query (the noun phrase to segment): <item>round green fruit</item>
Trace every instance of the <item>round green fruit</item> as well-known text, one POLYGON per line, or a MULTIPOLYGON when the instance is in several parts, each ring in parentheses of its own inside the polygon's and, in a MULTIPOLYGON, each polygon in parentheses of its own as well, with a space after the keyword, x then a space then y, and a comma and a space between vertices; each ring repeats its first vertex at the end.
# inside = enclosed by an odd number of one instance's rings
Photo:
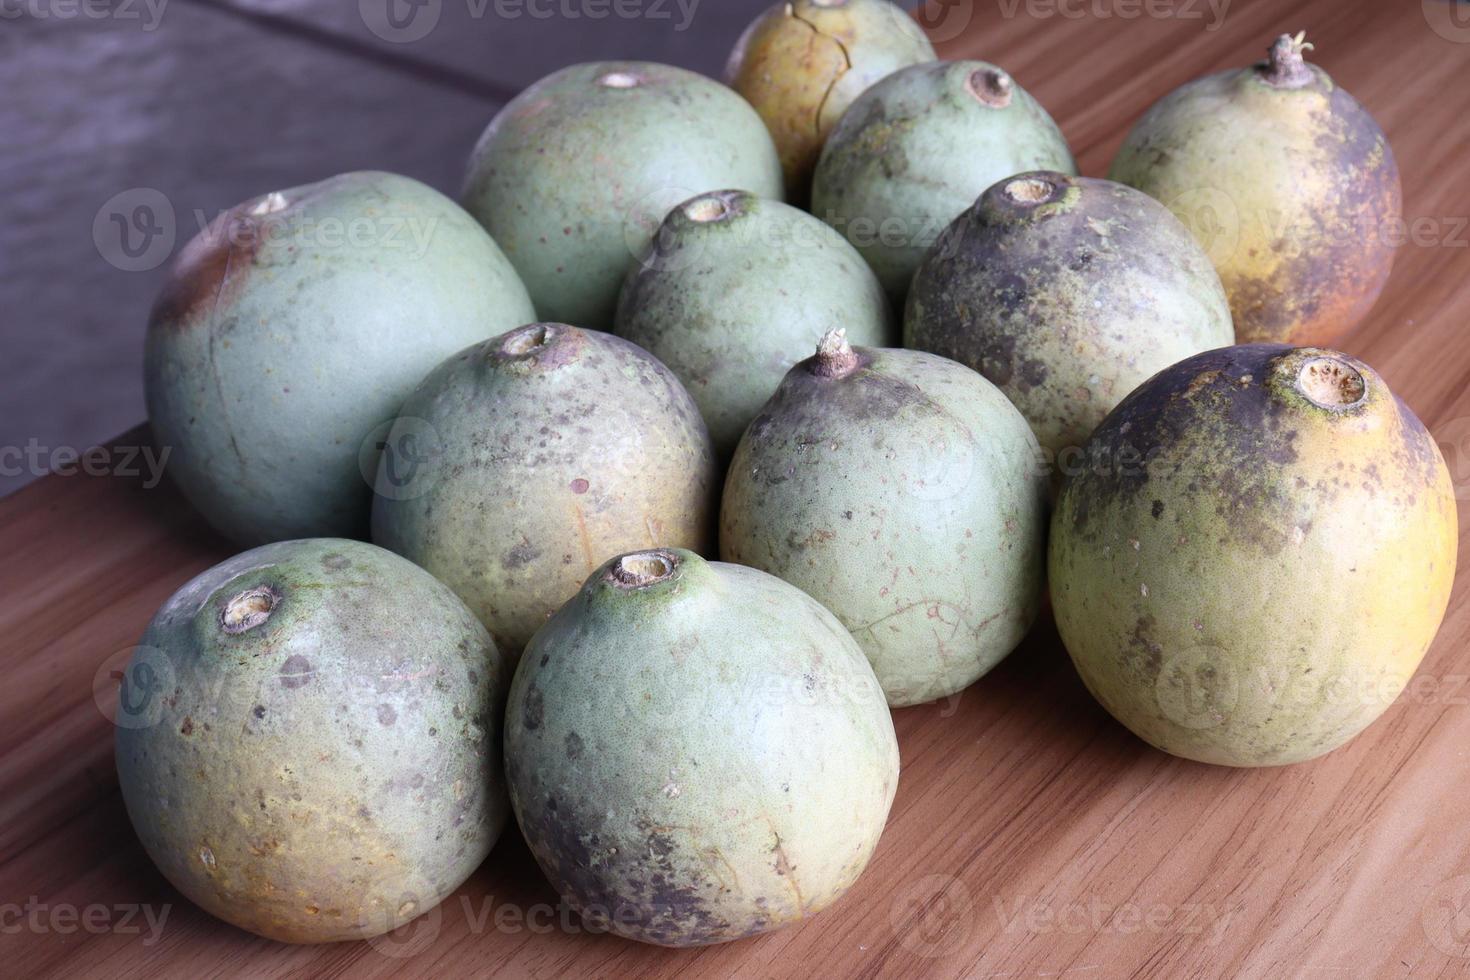
POLYGON ((387 173, 361 172, 255 198, 225 212, 184 247, 151 314, 145 350, 145 390, 154 439, 169 450, 168 470, 193 505, 219 530, 241 544, 321 535, 364 536, 371 502, 370 479, 376 464, 374 427, 391 420, 415 384, 440 360, 470 343, 535 318, 527 293, 494 241, 449 199, 417 181, 387 173))
POLYGON ((620 284, 671 206, 700 192, 735 186, 775 200, 782 197, 780 165, 768 133, 752 108, 730 89, 698 74, 662 64, 639 62, 601 62, 570 66, 539 80, 506 105, 486 129, 472 155, 463 200, 506 251, 544 318, 596 329, 610 329, 620 284))
POLYGON ((1047 112, 1002 70, 982 61, 920 63, 893 73, 858 96, 826 141, 813 181, 812 212, 841 230, 873 268, 891 296, 900 303, 924 254, 943 229, 998 180, 1027 170, 1049 170, 1075 175, 1076 166, 1062 134, 1047 112))
POLYGON ((1330 345, 1366 316, 1388 279, 1394 255, 1395 229, 1402 226, 1400 177, 1387 137, 1366 110, 1317 66, 1303 62, 1301 37, 1282 36, 1273 44, 1268 62, 1195 80, 1175 90, 1150 108, 1126 137, 1109 176, 1145 191, 1165 203, 1203 239, 1229 296, 1240 341, 1267 341, 1330 345))
POLYGON ((1206 255, 1184 226, 1158 202, 1131 188, 1108 181, 1050 172, 1032 172, 1000 181, 948 227, 923 262, 911 286, 905 314, 904 345, 949 357, 980 371, 1014 401, 1062 472, 1070 467, 1093 429, 1122 398, 1156 372, 1193 353, 1234 343, 1226 296, 1206 255))
POLYGON ((1020 642, 1038 612, 1043 592, 1048 483, 1040 450, 1025 420, 1000 391, 978 374, 952 361, 917 351, 852 348, 837 331, 824 338, 816 356, 794 367, 744 435, 730 468, 721 513, 721 558, 763 569, 797 586, 834 612, 868 656, 891 706, 912 705, 954 694, 985 674, 1020 642))
POLYGON ((902 67, 936 59, 934 48, 908 13, 888 0, 795 0, 775 4, 747 27, 730 55, 726 71, 728 83, 752 104, 766 124, 780 154, 788 194, 796 204, 807 201, 813 171, 825 140, 846 109, 871 85, 902 67))
POLYGON ((1086 685, 1108 711, 1150 744, 1188 759, 1237 766, 1277 765, 1311 759, 1340 746, 1385 711, 1404 688, 1434 636, 1448 603, 1456 562, 1456 502, 1450 476, 1432 436, 1366 363, 1327 349, 1246 344, 1196 355, 1162 372, 1124 400, 1092 436, 1086 467, 1065 481, 1053 519, 1049 561, 1052 600, 1061 636, 1086 685))
POLYGON ((431 908, 461 884, 487 855, 505 823, 508 806, 501 774, 501 712, 511 670, 480 623, 445 586, 400 557, 361 542, 316 538, 265 546, 230 559, 183 586, 156 614, 124 675, 116 743, 117 772, 128 815, 149 856, 172 884, 209 913, 242 928, 277 941, 303 943, 364 939, 390 931, 431 908))
POLYGON ((891 718, 864 655, 833 616, 800 590, 754 569, 705 561, 689 551, 660 549, 621 556, 603 565, 537 635, 524 654, 512 685, 506 720, 506 765, 513 809, 532 852, 552 883, 589 924, 629 938, 673 947, 723 942, 767 931, 812 915, 836 900, 858 877, 874 851, 896 790, 900 760, 891 718))
POLYGON ((619 302, 615 332, 649 350, 673 370, 693 396, 709 426, 718 456, 728 460, 745 428, 794 363, 806 355, 826 330, 844 326, 855 342, 882 346, 896 340, 897 328, 880 285, 856 251, 831 228, 798 209, 739 191, 718 191, 689 200, 668 214, 648 256, 630 273, 619 302))
POLYGON ((544 322, 523 327, 451 356, 419 385, 390 432, 378 476, 372 526, 374 541, 413 560, 455 590, 480 617, 503 650, 518 654, 533 634, 604 560, 630 548, 667 546, 706 549, 712 542, 717 473, 707 430, 692 399, 669 370, 641 348, 609 334, 544 322))

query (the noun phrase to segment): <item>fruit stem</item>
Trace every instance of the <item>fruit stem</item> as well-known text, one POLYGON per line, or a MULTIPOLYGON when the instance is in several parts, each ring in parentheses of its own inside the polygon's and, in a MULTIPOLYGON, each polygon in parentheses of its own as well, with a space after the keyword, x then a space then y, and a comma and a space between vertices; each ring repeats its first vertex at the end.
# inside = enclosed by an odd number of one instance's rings
POLYGON ((1003 108, 1010 105, 1013 85, 1010 77, 997 68, 976 69, 967 79, 967 89, 981 103, 993 108, 1003 108))
POLYGON ((676 557, 668 552, 658 551, 648 551, 627 554, 620 557, 613 566, 610 573, 613 580, 619 585, 625 588, 636 588, 664 580, 672 575, 678 562, 676 557))
POLYGON ((819 341, 812 367, 813 373, 823 378, 839 378, 850 374, 858 365, 859 360, 847 340, 844 328, 829 329, 819 341))
POLYGON ((1311 81, 1312 75, 1302 56, 1304 51, 1313 49, 1313 45, 1305 41, 1305 31, 1293 35, 1281 34, 1269 48, 1269 62, 1260 68, 1264 81, 1277 87, 1292 88, 1304 86, 1311 81))

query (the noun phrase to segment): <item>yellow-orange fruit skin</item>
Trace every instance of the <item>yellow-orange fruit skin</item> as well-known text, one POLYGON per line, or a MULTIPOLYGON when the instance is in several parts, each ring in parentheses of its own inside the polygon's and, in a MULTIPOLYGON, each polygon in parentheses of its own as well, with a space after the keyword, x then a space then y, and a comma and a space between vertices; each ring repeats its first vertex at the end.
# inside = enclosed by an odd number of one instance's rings
POLYGON ((1228 294, 1239 341, 1332 345, 1367 315, 1387 282, 1403 224, 1399 171, 1385 134, 1368 112, 1317 66, 1301 65, 1310 79, 1297 87, 1273 86, 1260 66, 1216 74, 1190 82, 1161 99, 1140 119, 1121 147, 1108 176, 1147 192, 1167 205, 1203 240, 1228 294))
POLYGON ((1239 766, 1277 765, 1311 759, 1342 745, 1387 710, 1417 669, 1443 618, 1455 572, 1457 536, 1456 500, 1449 472, 1431 435, 1368 365, 1332 350, 1247 344, 1199 354, 1161 372, 1123 401, 1093 435, 1086 458, 1065 480, 1053 518, 1048 565, 1058 630, 1083 680, 1104 707, 1142 738, 1167 752, 1198 761, 1239 766), (1324 366, 1346 380, 1360 375, 1362 398, 1350 404, 1325 407, 1305 395, 1299 379, 1324 366))
POLYGON ((812 173, 827 136, 848 106, 871 85, 899 68, 936 59, 934 49, 917 24, 901 8, 885 0, 792 0, 775 4, 747 27, 732 52, 725 71, 729 84, 750 102, 765 122, 779 151, 789 201, 804 205, 809 195, 812 173))

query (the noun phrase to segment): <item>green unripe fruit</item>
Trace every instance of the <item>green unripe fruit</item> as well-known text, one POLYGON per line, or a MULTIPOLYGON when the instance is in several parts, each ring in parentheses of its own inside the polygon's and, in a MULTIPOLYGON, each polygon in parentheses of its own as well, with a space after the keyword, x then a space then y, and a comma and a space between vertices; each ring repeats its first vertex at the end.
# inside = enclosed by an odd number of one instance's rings
POLYGON ((157 612, 124 675, 116 739, 117 774, 128 814, 149 856, 172 884, 213 916, 277 941, 301 943, 364 939, 390 931, 436 905, 463 882, 487 855, 505 823, 508 806, 501 774, 501 712, 511 670, 480 623, 447 588, 409 562, 371 545, 336 538, 272 544, 232 558, 189 582, 157 612))
POLYGON ((796 585, 830 609, 854 636, 874 667, 890 706, 911 705, 955 694, 991 669, 1020 642, 1037 614, 1043 595, 1048 483, 1040 450, 1024 418, 992 384, 961 364, 918 351, 853 348, 837 332, 824 338, 817 355, 794 367, 745 434, 729 470, 721 515, 721 558, 760 568, 796 585))
POLYGON ((892 297, 901 302, 925 252, 940 233, 996 181, 1024 171, 1047 170, 1076 174, 1075 163, 1062 134, 1047 112, 1004 71, 980 60, 915 65, 893 73, 863 93, 844 114, 827 141, 813 179, 812 213, 839 228, 864 256, 892 297))
POLYGON ((1331 350, 1248 344, 1195 355, 1160 373, 1124 400, 1092 436, 1086 466, 1064 484, 1053 520, 1049 561, 1052 598, 1060 634, 1087 686, 1108 711, 1149 743, 1184 758, 1236 766, 1278 765, 1314 758, 1346 742, 1391 706, 1417 667, 1443 618, 1454 578, 1457 540, 1456 501, 1450 475, 1431 435, 1367 364, 1331 350))
POLYGON ((1208 258, 1187 230, 1166 208, 1142 193, 1113 182, 1049 172, 1018 174, 993 186, 944 232, 915 275, 905 312, 904 345, 949 357, 980 371, 1011 398, 1064 472, 1094 428, 1121 399, 1154 373, 1191 354, 1234 342, 1226 296, 1208 258))
POLYGON ((661 64, 641 62, 598 62, 567 67, 533 84, 504 107, 487 128, 472 154, 464 194, 465 205, 502 245, 544 318, 596 329, 610 329, 620 284, 671 206, 701 192, 734 186, 774 200, 783 197, 780 165, 768 133, 750 105, 726 87, 692 72, 661 64))
POLYGON ((1268 62, 1194 79, 1153 104, 1128 135, 1113 162, 1110 177, 1137 187, 1165 203, 1202 238, 1228 293, 1240 340, 1332 344, 1367 315, 1387 281, 1393 262, 1395 229, 1403 226, 1400 176, 1388 139, 1368 111, 1321 69, 1303 61, 1303 38, 1281 35, 1272 46, 1268 62))
POLYGON ((525 289, 494 241, 454 202, 416 180, 385 173, 361 172, 255 198, 222 214, 183 249, 151 314, 145 353, 145 390, 154 439, 169 449, 168 470, 191 502, 221 532, 243 544, 322 535, 365 535, 371 500, 374 427, 392 419, 412 388, 433 365, 468 344, 536 318, 525 289))
POLYGON ((407 401, 387 440, 373 514, 373 540, 413 560, 453 588, 481 618, 502 649, 515 654, 603 561, 632 547, 710 547, 717 474, 707 431, 692 400, 674 375, 647 352, 615 336, 559 324, 531 324, 461 352, 430 373, 407 401))
POLYGON ((794 363, 806 355, 826 330, 845 326, 854 342, 881 346, 896 341, 897 327, 880 286, 861 258, 833 229, 798 209, 739 191, 719 191, 689 200, 669 213, 647 258, 631 272, 620 299, 615 331, 650 351, 672 369, 692 394, 709 426, 718 456, 727 460, 746 427, 794 363))
POLYGON ((862 872, 874 850, 896 791, 900 762, 892 721, 864 655, 832 615, 798 589, 754 569, 705 561, 688 551, 660 549, 622 556, 603 565, 534 638, 516 671, 506 715, 506 764, 513 808, 530 849, 558 892, 590 924, 639 941, 678 947, 721 942, 768 931, 818 912, 839 897, 862 872))
POLYGON ((909 65, 934 60, 934 48, 906 10, 886 0, 795 0, 775 4, 748 26, 733 49, 726 68, 727 81, 759 112, 778 148, 790 200, 803 204, 808 198, 813 170, 825 140, 844 112, 863 91, 892 72, 909 65))

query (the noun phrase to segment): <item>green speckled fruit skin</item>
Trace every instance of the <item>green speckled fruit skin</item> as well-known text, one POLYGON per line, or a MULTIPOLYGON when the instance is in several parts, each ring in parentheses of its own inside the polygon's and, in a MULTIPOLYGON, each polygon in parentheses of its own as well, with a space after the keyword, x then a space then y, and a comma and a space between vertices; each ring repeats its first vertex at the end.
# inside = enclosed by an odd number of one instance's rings
POLYGON ((791 206, 728 190, 697 198, 671 211, 644 262, 631 272, 620 299, 615 331, 661 358, 689 389, 709 426, 718 456, 728 460, 745 428, 794 363, 809 353, 826 330, 845 327, 853 343, 883 345, 897 342, 897 325, 879 284, 856 251, 828 226, 791 206), (692 217, 705 205, 723 208, 723 218, 702 222, 692 217))
POLYGON ((1118 183, 1051 172, 1034 172, 998 182, 944 232, 914 277, 905 312, 904 345, 952 358, 983 373, 1015 402, 1058 467, 1065 470, 1096 426, 1121 399, 1154 373, 1191 354, 1233 343, 1232 323, 1224 292, 1207 256, 1182 224, 1152 198, 1118 183), (1028 186, 1030 180, 1051 189, 1041 203, 1015 199, 1010 188, 1028 186))
POLYGON ((788 194, 793 203, 804 204, 808 199, 813 171, 825 140, 844 112, 862 92, 892 72, 909 65, 933 60, 936 56, 932 45, 907 11, 887 0, 795 0, 774 4, 747 27, 732 51, 725 72, 730 85, 753 105, 769 129, 780 155, 788 194))
POLYGON ((838 898, 862 872, 877 844, 898 784, 899 754, 891 718, 864 655, 830 613, 794 587, 753 569, 704 561, 690 552, 668 550, 673 576, 640 587, 621 584, 610 561, 536 636, 517 669, 507 710, 506 761, 513 808, 531 850, 555 888, 589 923, 625 937, 666 946, 689 946, 727 941, 774 929, 816 913, 838 898))
POLYGON ((669 546, 710 550, 718 486, 710 438, 694 403, 673 374, 647 352, 615 336, 557 323, 524 327, 459 353, 431 373, 408 400, 388 439, 390 447, 428 438, 433 459, 404 484, 396 483, 384 459, 373 516, 373 540, 413 560, 453 588, 482 619, 502 649, 517 654, 550 615, 575 593, 589 573, 610 557, 633 548, 669 546))
POLYGON ((892 706, 916 704, 954 694, 987 672, 1019 643, 1036 616, 1043 594, 1048 485, 1041 452, 1025 420, 994 385, 964 366, 923 352, 856 348, 858 366, 846 377, 823 377, 813 357, 794 368, 748 430, 730 467, 721 513, 721 558, 757 567, 796 585, 834 612, 864 649, 892 706))
POLYGON ((127 672, 116 740, 117 773, 129 816, 148 854, 169 881, 196 904, 225 921, 277 941, 303 943, 361 939, 388 932, 435 905, 462 883, 490 852, 509 811, 500 769, 502 706, 512 670, 479 622, 447 588, 407 561, 371 545, 340 539, 316 539, 273 544, 237 556, 188 582, 154 617, 127 672), (270 589, 277 599, 264 622, 229 633, 224 624, 233 599, 255 589, 270 589))
POLYGON ((511 101, 491 122, 472 154, 463 197, 466 206, 496 238, 525 282, 543 318, 589 328, 610 329, 620 284, 671 206, 698 193, 733 186, 772 199, 782 198, 782 179, 776 151, 758 115, 738 95, 719 83, 684 69, 647 62, 598 62, 567 67, 537 82, 511 101))
POLYGON ((375 426, 391 420, 415 384, 440 360, 466 345, 536 318, 525 289, 493 240, 454 202, 414 179, 363 171, 247 201, 220 216, 183 249, 152 312, 145 347, 145 389, 154 439, 171 450, 167 470, 210 523, 241 545, 318 535, 364 536, 372 496, 359 455, 375 426))
POLYGON ((1388 280, 1395 253, 1394 238, 1402 224, 1402 195, 1398 168, 1384 132, 1363 106, 1315 65, 1304 65, 1307 81, 1299 88, 1280 88, 1266 82, 1261 65, 1214 74, 1183 85, 1155 103, 1126 136, 1108 176, 1145 191, 1165 203, 1204 240, 1229 296, 1240 341, 1332 345, 1367 315, 1388 280))
POLYGON ((897 71, 863 93, 844 114, 825 144, 813 181, 812 213, 837 227, 856 245, 896 302, 901 303, 924 253, 944 229, 996 181, 1023 171, 1048 170, 1076 174, 1075 162, 1057 125, 1039 104, 995 66, 979 61, 923 63, 897 71), (986 88, 971 84, 976 75, 1003 80, 1004 92, 985 102, 986 88))
POLYGON ((1455 571, 1458 516, 1451 478, 1432 436, 1366 364, 1330 350, 1247 344, 1196 355, 1160 373, 1127 398, 1094 433, 1085 468, 1065 483, 1053 518, 1049 564, 1052 599, 1060 634, 1085 683, 1106 709, 1146 741, 1168 752, 1198 761, 1238 766, 1276 765, 1311 759, 1344 743, 1388 708, 1416 670, 1445 612, 1455 571), (1358 372, 1366 384, 1361 403, 1326 408, 1306 398, 1293 379, 1316 363, 1358 372))

